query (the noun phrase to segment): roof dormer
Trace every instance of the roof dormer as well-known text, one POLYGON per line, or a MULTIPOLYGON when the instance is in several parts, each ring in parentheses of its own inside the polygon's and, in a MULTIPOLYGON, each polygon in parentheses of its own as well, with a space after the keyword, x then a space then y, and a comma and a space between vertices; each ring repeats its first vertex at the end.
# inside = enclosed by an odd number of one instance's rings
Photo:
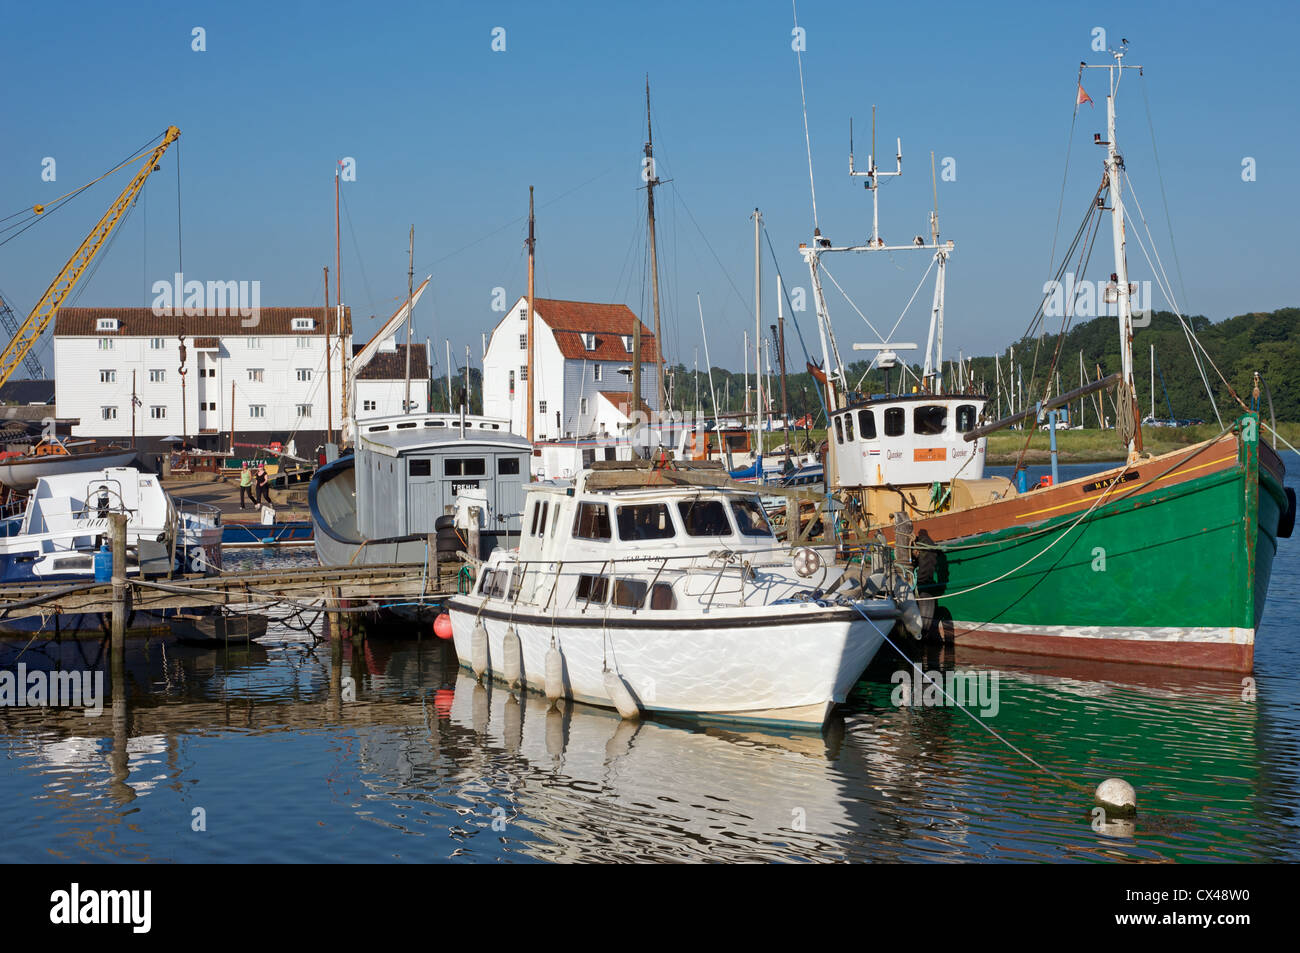
POLYGON ((294 317, 292 320, 292 330, 297 331, 311 331, 315 329, 315 319, 310 317, 294 317))
POLYGON ((96 324, 96 331, 118 331, 120 326, 117 318, 98 318, 96 324))

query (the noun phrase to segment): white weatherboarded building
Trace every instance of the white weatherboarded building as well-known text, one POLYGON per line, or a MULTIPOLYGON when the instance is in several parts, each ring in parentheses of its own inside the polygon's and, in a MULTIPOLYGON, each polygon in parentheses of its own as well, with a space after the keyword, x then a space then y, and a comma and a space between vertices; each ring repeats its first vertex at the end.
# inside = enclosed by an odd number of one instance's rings
MULTIPOLYGON (((534 440, 545 440, 619 433, 630 420, 631 402, 632 333, 639 319, 626 305, 534 298, 534 440)), ((494 328, 483 359, 483 414, 510 420, 513 433, 526 434, 527 372, 527 297, 521 297, 494 328)), ((641 323, 641 399, 645 410, 657 410, 658 381, 662 362, 654 335, 641 323)))
POLYGON ((176 436, 199 448, 228 450, 232 421, 237 442, 258 446, 292 439, 301 454, 323 443, 331 414, 336 439, 343 422, 343 355, 352 353, 350 308, 328 312, 328 339, 323 308, 261 307, 255 326, 245 327, 239 315, 156 316, 149 308, 63 308, 57 313, 53 332, 56 396, 60 416, 79 419, 72 435, 128 441, 134 432, 141 450, 160 449, 163 437, 176 436), (326 383, 326 342, 331 346, 329 387, 326 383), (181 359, 182 334, 186 356, 181 359))
POLYGON ((357 371, 355 386, 356 415, 358 420, 406 413, 423 414, 429 411, 430 381, 427 344, 411 344, 411 368, 410 407, 404 411, 403 406, 406 395, 406 346, 397 344, 393 336, 381 342, 368 363, 357 371))

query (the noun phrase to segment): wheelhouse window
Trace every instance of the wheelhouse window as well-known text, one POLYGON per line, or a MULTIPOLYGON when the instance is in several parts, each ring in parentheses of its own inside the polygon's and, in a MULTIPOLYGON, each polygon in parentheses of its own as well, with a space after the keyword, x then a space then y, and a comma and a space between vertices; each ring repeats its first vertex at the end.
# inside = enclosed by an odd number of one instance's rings
POLYGON ((730 535, 732 531, 722 501, 715 499, 679 502, 678 506, 682 521, 688 535, 698 537, 712 537, 730 535))
POLYGON ((905 428, 905 413, 903 409, 898 407, 886 408, 884 415, 884 434, 889 437, 903 436, 905 428))
POLYGON ((837 443, 842 444, 844 441, 844 436, 842 418, 837 416, 834 420, 835 431, 837 443))
POLYGON ((947 408, 942 405, 923 405, 915 408, 913 414, 913 432, 918 435, 928 436, 943 434, 946 428, 947 408))
POLYGON ((605 604, 608 592, 608 579, 604 576, 581 574, 578 579, 576 598, 581 601, 597 604, 605 604))
POLYGON ((418 476, 424 476, 426 477, 431 475, 431 461, 428 459, 417 459, 408 460, 408 474, 413 477, 418 476))
POLYGON ((503 475, 518 475, 520 472, 520 462, 518 458, 498 458, 498 474, 503 475))
POLYGON ((444 476, 482 476, 486 474, 486 461, 482 458, 447 458, 444 462, 444 476))
POLYGON ((975 428, 977 420, 977 411, 974 405, 965 404, 958 406, 955 414, 956 422, 956 430, 960 433, 967 433, 975 428))
POLYGON ((617 578, 614 583, 613 594, 613 605, 626 608, 641 608, 645 602, 648 585, 644 580, 617 578))
POLYGON ((611 528, 607 504, 584 502, 579 504, 575 518, 573 533, 574 538, 602 541, 609 541, 611 537, 611 528))
POLYGON ((741 535, 752 537, 772 537, 772 531, 761 506, 757 500, 749 499, 731 501, 731 508, 741 535))
POLYGON ((860 439, 865 440, 873 440, 877 438, 877 434, 874 413, 870 410, 864 409, 859 411, 859 431, 860 439))
POLYGON ((846 441, 851 442, 854 440, 853 413, 847 413, 843 416, 844 426, 844 437, 846 441))
POLYGON ((675 534, 668 507, 664 504, 643 504, 645 505, 622 506, 617 507, 617 521, 620 540, 648 540, 672 538, 675 534))

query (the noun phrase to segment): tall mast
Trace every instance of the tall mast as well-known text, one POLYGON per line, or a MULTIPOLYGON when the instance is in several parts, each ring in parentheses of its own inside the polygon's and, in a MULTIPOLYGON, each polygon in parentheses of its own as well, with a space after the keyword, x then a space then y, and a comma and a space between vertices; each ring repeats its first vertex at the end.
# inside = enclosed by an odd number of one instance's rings
POLYGON ((410 228, 408 258, 408 299, 406 319, 406 350, 405 373, 405 392, 403 414, 410 413, 411 365, 412 326, 413 280, 413 239, 414 229, 412 224, 410 228))
MULTIPOLYGON (((648 224, 655 345, 659 360, 657 375, 657 403, 656 410, 662 412, 665 407, 665 397, 663 371, 663 350, 660 321, 659 289, 657 267, 656 238, 653 191, 656 185, 661 184, 654 167, 650 108, 650 94, 647 74, 646 83, 647 132, 647 141, 645 147, 646 166, 643 174, 647 177, 648 224)), ((639 392, 634 395, 635 406, 639 408, 641 396, 639 392)))
MULTIPOLYGON (((1116 63, 1108 67, 1109 87, 1107 98, 1107 140, 1103 144, 1106 148, 1105 166, 1111 207, 1112 239, 1115 266, 1114 281, 1120 335, 1122 386, 1128 389, 1128 405, 1134 419, 1130 423, 1132 436, 1127 442, 1129 461, 1135 460, 1141 442, 1140 429, 1137 420, 1137 400, 1133 371, 1131 293, 1126 256, 1126 243, 1121 182, 1123 160, 1118 151, 1116 141, 1116 114, 1115 101, 1124 69, 1141 68, 1132 66, 1125 67, 1122 61, 1126 53, 1126 44, 1121 44, 1119 50, 1111 51, 1116 63)), ((1118 400, 1116 426, 1119 427, 1118 414, 1120 407, 1118 400)))
POLYGON ((533 186, 529 186, 529 229, 527 242, 528 260, 528 295, 526 341, 527 348, 526 391, 527 401, 525 435, 530 444, 534 439, 533 387, 534 331, 535 251, 535 230, 533 186))
POLYGON ((716 427, 718 426, 719 416, 719 410, 714 383, 711 371, 712 367, 702 309, 702 299, 697 291, 697 307, 699 311, 706 361, 708 371, 711 399, 716 427))
POLYGON ((781 402, 786 451, 786 461, 789 462, 790 440, 790 429, 788 409, 786 368, 785 359, 784 336, 783 295, 781 275, 777 274, 777 289, 778 319, 777 325, 773 329, 777 343, 781 388, 781 402))
POLYGON ((328 269, 326 265, 323 269, 324 275, 324 299, 322 329, 326 350, 326 387, 327 409, 327 427, 326 438, 327 442, 333 442, 332 411, 331 366, 330 353, 331 338, 328 319, 329 307, 329 274, 328 269))
POLYGON ((756 207, 751 217, 754 221, 755 306, 755 385, 756 391, 755 424, 756 440, 755 473, 757 482, 762 483, 762 465, 763 435, 762 431, 763 409, 762 346, 761 311, 761 272, 760 237, 762 214, 756 207))
POLYGON ((348 415, 348 389, 347 372, 350 355, 346 353, 344 345, 342 291, 341 252, 339 217, 340 195, 340 171, 336 163, 335 174, 336 266, 335 278, 336 298, 336 315, 335 328, 338 338, 342 379, 341 396, 343 403, 341 416, 345 421, 348 415))

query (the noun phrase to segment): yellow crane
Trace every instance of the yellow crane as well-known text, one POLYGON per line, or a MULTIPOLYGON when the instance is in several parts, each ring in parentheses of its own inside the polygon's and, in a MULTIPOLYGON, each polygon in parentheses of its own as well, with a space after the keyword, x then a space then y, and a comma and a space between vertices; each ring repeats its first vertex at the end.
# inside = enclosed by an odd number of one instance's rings
MULTIPOLYGON (((54 279, 22 325, 0 355, 0 386, 7 382, 47 328, 66 298, 93 260, 142 189, 147 179, 168 147, 179 138, 180 132, 176 126, 169 126, 158 146, 152 150, 133 178, 54 279)), ((44 206, 38 205, 32 210, 39 214, 44 213, 44 206)))

